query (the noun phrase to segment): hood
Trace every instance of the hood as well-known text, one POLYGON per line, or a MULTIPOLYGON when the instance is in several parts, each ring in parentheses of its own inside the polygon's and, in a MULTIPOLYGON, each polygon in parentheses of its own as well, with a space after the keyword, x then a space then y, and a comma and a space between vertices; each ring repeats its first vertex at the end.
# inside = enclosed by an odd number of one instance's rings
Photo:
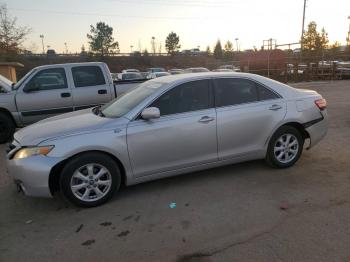
POLYGON ((117 119, 106 118, 98 116, 91 112, 91 108, 89 109, 83 110, 65 114, 46 119, 24 128, 15 133, 14 138, 18 142, 23 146, 36 145, 46 140, 60 137, 68 135, 73 135, 85 132, 93 131, 100 128, 106 124, 116 120, 117 119))
POLYGON ((1 75, 0 76, 0 93, 3 92, 10 92, 12 89, 13 82, 1 75))

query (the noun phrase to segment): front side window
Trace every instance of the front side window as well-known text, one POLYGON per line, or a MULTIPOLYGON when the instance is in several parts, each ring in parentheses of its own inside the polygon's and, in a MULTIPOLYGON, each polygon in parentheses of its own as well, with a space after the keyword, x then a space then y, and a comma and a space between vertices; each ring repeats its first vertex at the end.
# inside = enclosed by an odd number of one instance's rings
POLYGON ((255 83, 247 79, 231 78, 216 79, 215 96, 215 102, 217 107, 229 106, 258 101, 258 92, 255 83))
POLYGON ((150 107, 155 107, 159 108, 161 116, 200 110, 206 109, 210 107, 210 95, 209 80, 199 80, 182 84, 173 88, 169 91, 164 94, 153 103, 150 107))
POLYGON ((80 66, 78 67, 73 67, 72 69, 72 73, 75 87, 83 87, 92 86, 103 85, 106 83, 101 68, 98 66, 80 66))
POLYGON ((68 88, 66 76, 65 71, 63 68, 53 68, 49 69, 45 69, 40 71, 31 79, 30 80, 25 87, 24 91, 30 92, 31 91, 51 90, 68 88))

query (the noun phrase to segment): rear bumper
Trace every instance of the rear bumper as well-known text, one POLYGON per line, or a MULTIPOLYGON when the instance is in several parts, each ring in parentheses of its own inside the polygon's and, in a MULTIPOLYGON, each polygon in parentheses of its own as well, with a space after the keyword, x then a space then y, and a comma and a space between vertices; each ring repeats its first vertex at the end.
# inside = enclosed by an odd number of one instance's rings
POLYGON ((328 124, 329 122, 328 117, 327 110, 321 111, 321 113, 323 119, 322 120, 317 122, 318 123, 313 124, 305 129, 308 133, 310 137, 310 143, 307 149, 309 149, 316 145, 319 142, 325 137, 328 131, 328 124))
POLYGON ((11 159, 7 159, 7 167, 8 173, 14 180, 16 184, 20 186, 21 190, 28 196, 43 197, 52 197, 49 186, 49 176, 52 169, 55 165, 59 163, 62 159, 43 156, 35 156, 16 160, 11 159))

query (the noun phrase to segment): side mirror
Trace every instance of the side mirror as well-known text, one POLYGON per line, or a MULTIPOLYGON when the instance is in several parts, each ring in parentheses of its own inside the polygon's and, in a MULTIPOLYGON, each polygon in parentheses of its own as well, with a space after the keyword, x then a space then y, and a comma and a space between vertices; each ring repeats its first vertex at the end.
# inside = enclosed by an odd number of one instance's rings
POLYGON ((146 108, 142 111, 141 115, 142 119, 147 120, 155 119, 160 117, 160 112, 158 108, 154 107, 148 107, 150 108, 146 108))

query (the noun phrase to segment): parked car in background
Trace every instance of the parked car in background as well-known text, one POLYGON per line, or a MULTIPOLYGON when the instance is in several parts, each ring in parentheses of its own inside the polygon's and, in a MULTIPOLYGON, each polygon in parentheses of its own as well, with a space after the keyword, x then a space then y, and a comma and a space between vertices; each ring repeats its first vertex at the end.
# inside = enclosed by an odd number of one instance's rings
POLYGON ((325 99, 315 91, 296 89, 281 83, 257 75, 238 73, 211 73, 184 74, 159 78, 145 82, 130 92, 105 106, 66 114, 45 120, 16 132, 7 157, 7 167, 9 173, 23 192, 30 196, 50 197, 59 189, 64 196, 76 205, 87 207, 100 205, 109 200, 122 184, 131 185, 157 179, 219 166, 256 159, 265 159, 272 167, 285 168, 293 166, 301 156, 306 140, 308 149, 317 144, 327 134, 328 120, 325 99))
POLYGON ((133 73, 133 72, 137 73, 141 72, 137 69, 126 69, 121 71, 123 72, 121 73, 133 73))
POLYGON ((48 57, 52 57, 56 56, 56 53, 54 49, 48 49, 47 51, 47 55, 48 57))
POLYGON ((91 63, 81 63, 59 64, 47 65, 34 68, 15 84, 1 77, 0 82, 2 92, 0 95, 0 144, 9 140, 17 127, 22 127, 55 115, 87 108, 107 103, 118 96, 132 89, 145 80, 140 80, 137 82, 119 82, 113 83, 112 77, 108 67, 105 63, 95 62, 91 63))
POLYGON ((111 73, 111 76, 113 81, 117 81, 118 79, 118 73, 111 73))
POLYGON ((218 68, 220 69, 229 69, 235 72, 239 72, 241 71, 239 67, 232 65, 223 65, 218 68))
POLYGON ((14 83, 5 77, 1 75, 0 76, 0 93, 6 93, 11 91, 12 89, 12 87, 14 83))
POLYGON ((118 76, 118 80, 139 80, 144 79, 143 75, 138 72, 126 72, 122 73, 119 73, 118 76))
POLYGON ((168 76, 171 74, 167 72, 153 72, 155 73, 150 73, 147 77, 148 79, 152 79, 161 77, 168 76))
POLYGON ((192 68, 188 68, 183 71, 186 73, 199 73, 206 72, 210 72, 207 68, 201 67, 194 67, 192 68))
POLYGON ((146 71, 150 73, 162 72, 166 72, 167 71, 163 68, 159 68, 161 67, 157 68, 148 68, 146 71))
POLYGON ((341 79, 349 79, 350 77, 350 61, 341 61, 337 63, 337 67, 336 70, 339 75, 341 79))
POLYGON ((231 69, 213 69, 215 70, 211 70, 214 72, 235 72, 231 69))
POLYGON ((185 72, 184 71, 183 69, 171 69, 167 71, 169 72, 169 73, 173 75, 177 74, 181 74, 185 72))

